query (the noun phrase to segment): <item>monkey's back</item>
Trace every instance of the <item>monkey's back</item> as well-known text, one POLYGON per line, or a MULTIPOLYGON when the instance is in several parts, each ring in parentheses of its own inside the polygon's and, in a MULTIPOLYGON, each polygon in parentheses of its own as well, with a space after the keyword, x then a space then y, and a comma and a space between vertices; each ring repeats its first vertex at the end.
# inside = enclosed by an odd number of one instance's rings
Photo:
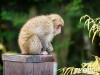
POLYGON ((45 16, 39 16, 34 18, 33 18, 27 21, 22 28, 19 35, 19 39, 18 40, 19 44, 24 44, 30 36, 34 35, 38 35, 37 36, 46 38, 47 37, 43 37, 47 35, 48 40, 51 40, 53 37, 53 35, 49 35, 48 37, 48 34, 53 34, 53 32, 54 30, 52 21, 47 17, 45 16))

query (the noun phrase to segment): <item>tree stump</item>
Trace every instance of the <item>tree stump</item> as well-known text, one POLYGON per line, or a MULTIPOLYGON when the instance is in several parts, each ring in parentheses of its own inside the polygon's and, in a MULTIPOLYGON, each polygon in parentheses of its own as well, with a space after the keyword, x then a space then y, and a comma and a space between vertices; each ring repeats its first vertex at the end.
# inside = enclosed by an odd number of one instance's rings
POLYGON ((4 54, 2 55, 3 65, 3 75, 53 75, 54 64, 55 58, 53 55, 28 55, 14 54, 4 54))

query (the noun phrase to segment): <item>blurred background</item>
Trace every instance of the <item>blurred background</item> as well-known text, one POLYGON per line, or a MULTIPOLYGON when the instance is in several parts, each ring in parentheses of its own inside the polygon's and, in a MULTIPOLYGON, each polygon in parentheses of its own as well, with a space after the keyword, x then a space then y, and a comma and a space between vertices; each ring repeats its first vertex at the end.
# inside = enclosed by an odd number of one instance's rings
POLYGON ((79 19, 80 21, 80 17, 85 15, 86 14, 90 15, 93 19, 94 18, 100 17, 100 0, 0 0, 0 75, 2 75, 2 71, 3 69, 2 67, 3 65, 1 57, 2 53, 20 53, 20 51, 17 40, 18 40, 18 35, 20 31, 21 28, 26 21, 33 17, 38 15, 42 15, 54 13, 61 15, 64 20, 65 23, 63 28, 61 34, 57 35, 54 39, 52 43, 54 48, 54 51, 53 51, 57 56, 57 58, 58 68, 69 67, 69 66, 80 67, 80 64, 83 62, 87 62, 91 60, 91 55, 95 55, 100 56, 100 45, 99 47, 100 38, 97 34, 93 44, 91 41, 91 38, 88 38, 88 31, 86 27, 85 29, 83 23, 80 24, 79 19))

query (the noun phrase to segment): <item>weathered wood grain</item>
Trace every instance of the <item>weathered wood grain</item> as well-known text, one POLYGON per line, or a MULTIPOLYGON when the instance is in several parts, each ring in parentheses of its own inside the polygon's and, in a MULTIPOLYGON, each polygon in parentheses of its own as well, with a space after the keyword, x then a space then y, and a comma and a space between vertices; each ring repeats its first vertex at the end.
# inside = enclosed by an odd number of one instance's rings
POLYGON ((25 74, 23 75, 34 75, 34 74, 33 71, 34 73, 33 68, 33 64, 35 63, 24 63, 24 70, 25 74))
POLYGON ((10 62, 11 65, 10 70, 11 75, 24 75, 24 71, 23 64, 18 62, 10 62))
POLYGON ((11 63, 8 61, 7 63, 6 61, 2 64, 4 64, 3 68, 4 67, 3 71, 4 69, 3 75, 11 75, 10 68, 11 70, 11 63))
POLYGON ((5 61, 3 61, 3 75, 5 75, 5 61))
POLYGON ((20 55, 16 54, 4 54, 2 55, 3 65, 3 75, 53 75, 53 71, 54 67, 53 68, 55 60, 55 59, 53 55, 24 55, 18 54, 20 55))
POLYGON ((41 64, 43 64, 43 75, 53 75, 53 70, 52 66, 53 68, 53 63, 51 62, 46 62, 41 64))
POLYGON ((43 67, 42 63, 34 63, 34 69, 33 67, 34 71, 34 75, 43 75, 43 67))
POLYGON ((52 55, 28 55, 14 54, 2 54, 2 60, 14 61, 21 62, 54 62, 55 60, 54 56, 52 55))
POLYGON ((51 62, 46 62, 42 63, 34 63, 34 75, 53 75, 53 63, 51 62))

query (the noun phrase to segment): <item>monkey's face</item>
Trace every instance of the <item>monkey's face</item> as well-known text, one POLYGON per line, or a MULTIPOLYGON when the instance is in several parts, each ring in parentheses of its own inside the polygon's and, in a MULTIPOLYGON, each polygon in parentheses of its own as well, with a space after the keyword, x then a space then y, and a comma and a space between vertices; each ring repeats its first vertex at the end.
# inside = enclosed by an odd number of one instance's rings
POLYGON ((54 31, 55 35, 61 33, 61 28, 64 24, 64 23, 63 19, 59 16, 55 16, 57 17, 54 17, 53 21, 52 19, 54 26, 54 31))

